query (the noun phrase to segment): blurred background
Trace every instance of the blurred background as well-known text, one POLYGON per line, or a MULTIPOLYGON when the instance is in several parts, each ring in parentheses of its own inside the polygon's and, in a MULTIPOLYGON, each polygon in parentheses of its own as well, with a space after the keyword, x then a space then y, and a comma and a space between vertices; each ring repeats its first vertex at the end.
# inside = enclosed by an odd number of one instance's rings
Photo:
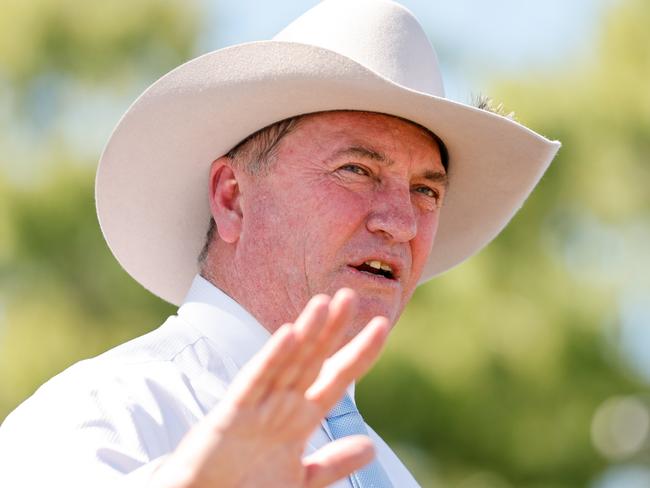
MULTIPOLYGON (((394 447, 424 487, 491 488, 650 488, 650 17, 650 2, 643 0, 496 0, 491 2, 416 0, 402 2, 421 19, 440 57, 449 97, 467 103, 480 94, 490 96, 535 130, 564 144, 541 184, 503 234, 477 256, 421 288, 403 316, 380 363, 359 387, 358 399, 369 423, 394 447)), ((123 111, 151 82, 186 59, 232 43, 268 38, 317 1, 112 0, 108 2, 83 2, 79 0, 0 0, 0 421, 45 380, 81 358, 89 357, 158 326, 175 309, 146 293, 121 270, 103 242, 94 214, 93 185, 95 166, 103 146, 123 111)))

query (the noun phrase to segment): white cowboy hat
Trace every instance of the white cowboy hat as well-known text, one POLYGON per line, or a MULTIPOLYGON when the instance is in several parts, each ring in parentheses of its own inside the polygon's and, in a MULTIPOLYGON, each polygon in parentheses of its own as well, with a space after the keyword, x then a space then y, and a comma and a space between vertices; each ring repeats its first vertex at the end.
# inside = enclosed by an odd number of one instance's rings
POLYGON ((435 242, 421 282, 454 267, 486 245, 504 228, 545 172, 559 146, 508 118, 445 99, 436 55, 417 19, 401 5, 385 0, 326 0, 301 16, 270 41, 251 42, 220 49, 187 62, 156 81, 133 104, 118 123, 102 155, 96 178, 96 203, 100 224, 108 245, 125 270, 148 290, 171 303, 180 304, 198 268, 197 259, 203 245, 210 216, 208 204, 208 175, 211 162, 252 133, 272 123, 299 114, 342 109, 385 113, 411 120, 437 133, 448 149, 450 185, 435 242))

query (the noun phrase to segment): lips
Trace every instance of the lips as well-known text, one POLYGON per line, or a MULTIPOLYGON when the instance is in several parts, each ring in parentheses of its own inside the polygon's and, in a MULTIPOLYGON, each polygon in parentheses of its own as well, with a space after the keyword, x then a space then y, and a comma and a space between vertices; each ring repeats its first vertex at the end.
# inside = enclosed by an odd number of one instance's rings
POLYGON ((398 260, 385 256, 374 256, 369 258, 352 263, 349 266, 360 272, 393 281, 399 280, 401 267, 398 260))
POLYGON ((365 262, 358 266, 352 266, 357 270, 375 275, 382 276, 389 279, 395 279, 393 271, 391 266, 378 260, 365 261, 365 262))

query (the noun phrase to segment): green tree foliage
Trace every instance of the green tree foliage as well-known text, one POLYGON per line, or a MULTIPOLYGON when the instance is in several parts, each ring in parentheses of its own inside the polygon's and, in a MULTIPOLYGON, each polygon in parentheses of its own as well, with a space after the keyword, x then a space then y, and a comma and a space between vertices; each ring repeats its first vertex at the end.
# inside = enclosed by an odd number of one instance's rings
MULTIPOLYGON (((498 84, 494 92, 526 125, 563 142, 561 153, 531 198, 503 234, 479 255, 458 268, 420 288, 394 332, 383 360, 359 387, 359 401, 370 422, 402 455, 425 486, 473 488, 567 488, 587 485, 610 463, 594 449, 589 433, 596 408, 613 395, 637 394, 648 388, 623 362, 616 340, 620 301, 630 280, 643 287, 644 270, 612 268, 607 248, 589 229, 609 229, 621 236, 649 217, 650 92, 646 86, 650 76, 650 4, 641 0, 621 1, 603 27, 600 43, 586 62, 557 72, 498 84)), ((56 115, 39 130, 21 165, 39 169, 25 181, 0 160, 0 420, 42 382, 68 365, 156 327, 174 308, 149 295, 121 270, 103 242, 94 213, 93 188, 94 166, 56 136, 56 115), (33 166, 38 158, 46 164, 33 166)), ((69 81, 99 92, 116 91, 145 79, 151 80, 190 56, 198 18, 193 4, 179 0, 84 2, 71 0, 5 0, 0 18, 0 82, 12 96, 9 112, 0 111, 0 148, 17 134, 31 138, 40 113, 33 99, 44 85, 56 97, 69 81)), ((647 464, 647 456, 634 460, 647 464)))
MULTIPOLYGON (((603 401, 613 395, 636 394, 648 390, 622 360, 617 343, 608 339, 617 334, 619 302, 631 280, 650 297, 650 270, 633 251, 640 243, 625 241, 628 228, 640 225, 650 229, 650 167, 647 162, 650 149, 650 4, 641 0, 622 3, 605 22, 600 41, 585 63, 557 72, 498 84, 496 91, 522 122, 564 144, 543 181, 504 233, 487 249, 461 267, 420 288, 394 334, 384 359, 361 386, 361 402, 373 424, 393 441, 408 446, 404 451, 431 486, 524 487, 586 487, 608 463, 594 448, 589 434, 594 413, 603 401), (619 234, 629 261, 617 259, 615 249, 588 240, 590 224, 619 234)), ((634 462, 649 463, 647 452, 634 462)))
POLYGON ((62 122, 56 109, 65 109, 65 91, 70 86, 110 98, 142 79, 151 80, 190 57, 198 24, 194 2, 181 0, 112 0, 108 2, 82 2, 71 0, 4 1, 0 22, 0 86, 7 88, 8 102, 0 112, 0 147, 4 148, 0 169, 0 420, 48 378, 78 360, 101 352, 109 347, 155 327, 173 308, 146 293, 119 268, 103 241, 94 212, 94 161, 79 160, 78 151, 62 142, 57 126, 62 122), (28 140, 24 151, 15 151, 15 140, 28 140), (54 113, 44 112, 42 106, 47 104, 54 113), (51 98, 60 99, 62 103, 52 105, 51 98))
POLYGON ((183 2, 179 0, 140 0, 136 1, 118 0, 107 2, 81 2, 77 0, 3 0, 0 21, 0 73, 10 81, 14 87, 20 87, 45 74, 54 72, 67 74, 94 84, 108 82, 113 84, 122 76, 134 73, 155 73, 187 57, 193 45, 196 23, 193 2, 183 2))

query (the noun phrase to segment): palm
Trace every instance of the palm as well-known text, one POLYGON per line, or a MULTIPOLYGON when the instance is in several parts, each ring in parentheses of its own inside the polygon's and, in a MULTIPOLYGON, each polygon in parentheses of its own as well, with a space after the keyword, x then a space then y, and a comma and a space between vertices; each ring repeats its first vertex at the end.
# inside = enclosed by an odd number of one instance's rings
POLYGON ((354 339, 337 351, 354 312, 356 297, 352 290, 342 290, 331 300, 324 296, 314 297, 294 324, 286 324, 275 333, 266 345, 237 376, 224 399, 182 442, 165 472, 179 462, 182 467, 180 478, 191 476, 193 486, 244 487, 248 486, 315 487, 325 486, 361 467, 372 459, 372 447, 368 438, 353 436, 332 442, 307 458, 303 458, 306 442, 321 420, 344 393, 347 386, 366 371, 377 357, 387 334, 388 324, 386 318, 376 318, 354 339))

